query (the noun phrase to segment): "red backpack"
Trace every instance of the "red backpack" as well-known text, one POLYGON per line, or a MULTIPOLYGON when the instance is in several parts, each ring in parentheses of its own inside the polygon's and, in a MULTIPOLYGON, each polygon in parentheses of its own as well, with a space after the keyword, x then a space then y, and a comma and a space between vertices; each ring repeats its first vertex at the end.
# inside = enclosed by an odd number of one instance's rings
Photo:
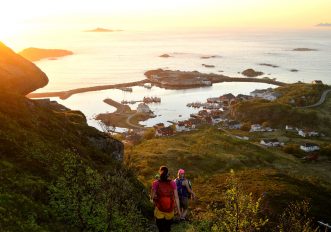
POLYGON ((171 212, 174 210, 174 190, 171 184, 171 181, 165 181, 167 182, 162 181, 158 181, 158 184, 156 193, 156 197, 155 202, 158 209, 162 212, 170 213, 171 212))

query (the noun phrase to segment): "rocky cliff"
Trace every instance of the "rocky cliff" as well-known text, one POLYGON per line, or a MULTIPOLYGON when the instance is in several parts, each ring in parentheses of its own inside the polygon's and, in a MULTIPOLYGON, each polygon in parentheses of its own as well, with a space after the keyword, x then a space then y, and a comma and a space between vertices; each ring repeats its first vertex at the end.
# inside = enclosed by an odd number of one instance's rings
POLYGON ((36 89, 44 87, 48 83, 48 79, 45 73, 41 71, 38 67, 29 61, 17 54, 9 48, 0 42, 0 90, 3 91, 11 92, 20 94, 25 95, 36 90, 36 89))

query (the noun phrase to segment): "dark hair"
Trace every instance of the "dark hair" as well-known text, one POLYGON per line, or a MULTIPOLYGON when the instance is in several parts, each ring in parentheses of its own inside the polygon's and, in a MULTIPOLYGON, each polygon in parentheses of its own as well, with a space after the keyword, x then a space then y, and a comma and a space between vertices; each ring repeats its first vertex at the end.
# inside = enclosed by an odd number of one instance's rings
POLYGON ((165 166, 161 166, 159 170, 160 178, 161 181, 168 181, 169 173, 168 168, 165 166))

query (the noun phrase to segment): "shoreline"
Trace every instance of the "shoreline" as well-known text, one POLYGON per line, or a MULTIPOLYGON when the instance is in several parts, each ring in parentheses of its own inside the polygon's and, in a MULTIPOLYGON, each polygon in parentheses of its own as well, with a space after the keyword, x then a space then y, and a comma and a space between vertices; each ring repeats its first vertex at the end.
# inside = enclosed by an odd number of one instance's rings
POLYGON ((64 100, 70 97, 75 94, 112 89, 139 86, 149 83, 153 84, 158 87, 168 89, 172 89, 176 90, 185 89, 205 87, 209 87, 216 83, 229 82, 252 82, 270 84, 278 86, 283 86, 289 84, 271 79, 256 78, 244 77, 231 77, 223 75, 217 74, 206 74, 193 71, 193 72, 176 71, 157 69, 159 70, 152 70, 145 72, 146 79, 139 81, 124 83, 108 85, 93 86, 89 87, 78 88, 65 91, 46 92, 36 93, 31 93, 25 96, 29 98, 42 98, 57 97, 64 100), (197 82, 196 78, 203 78, 202 82, 200 79, 197 82), (160 76, 156 79, 155 76, 160 76))
POLYGON ((143 130, 148 128, 139 124, 140 121, 144 121, 152 117, 149 114, 139 113, 135 110, 133 110, 127 105, 122 104, 113 100, 113 99, 108 98, 104 100, 105 103, 116 108, 116 109, 117 110, 112 113, 104 113, 98 114, 95 118, 95 119, 100 121, 104 124, 109 127, 118 127, 130 129, 136 129, 143 130))

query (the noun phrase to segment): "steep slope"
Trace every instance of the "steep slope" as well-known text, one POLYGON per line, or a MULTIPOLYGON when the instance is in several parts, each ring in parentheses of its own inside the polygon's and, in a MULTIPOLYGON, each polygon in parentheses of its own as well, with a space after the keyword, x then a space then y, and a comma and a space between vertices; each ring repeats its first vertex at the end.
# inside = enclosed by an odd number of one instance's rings
POLYGON ((38 67, 29 61, 22 57, 18 55, 9 48, 0 42, 0 91, 8 91, 25 95, 36 90, 37 89, 43 87, 48 84, 48 79, 45 73, 41 71, 38 67))
POLYGON ((80 112, 71 110, 47 99, 37 100, 31 100, 22 96, 47 84, 48 80, 45 74, 32 63, 17 55, 4 45, 0 43, 0 195, 0 231, 146 231, 146 217, 151 211, 149 202, 143 186, 130 171, 122 165, 123 153, 123 144, 107 135, 87 125, 85 116, 80 112))
POLYGON ((144 216, 148 211, 149 204, 142 185, 134 177, 129 170, 125 169, 117 159, 121 157, 123 150, 123 144, 88 126, 83 113, 67 110, 54 103, 48 104, 27 99, 18 95, 0 93, 0 97, 5 100, 0 102, 0 183, 0 231, 11 231, 102 231, 106 228, 116 231, 115 227, 122 231, 143 230, 144 216))

